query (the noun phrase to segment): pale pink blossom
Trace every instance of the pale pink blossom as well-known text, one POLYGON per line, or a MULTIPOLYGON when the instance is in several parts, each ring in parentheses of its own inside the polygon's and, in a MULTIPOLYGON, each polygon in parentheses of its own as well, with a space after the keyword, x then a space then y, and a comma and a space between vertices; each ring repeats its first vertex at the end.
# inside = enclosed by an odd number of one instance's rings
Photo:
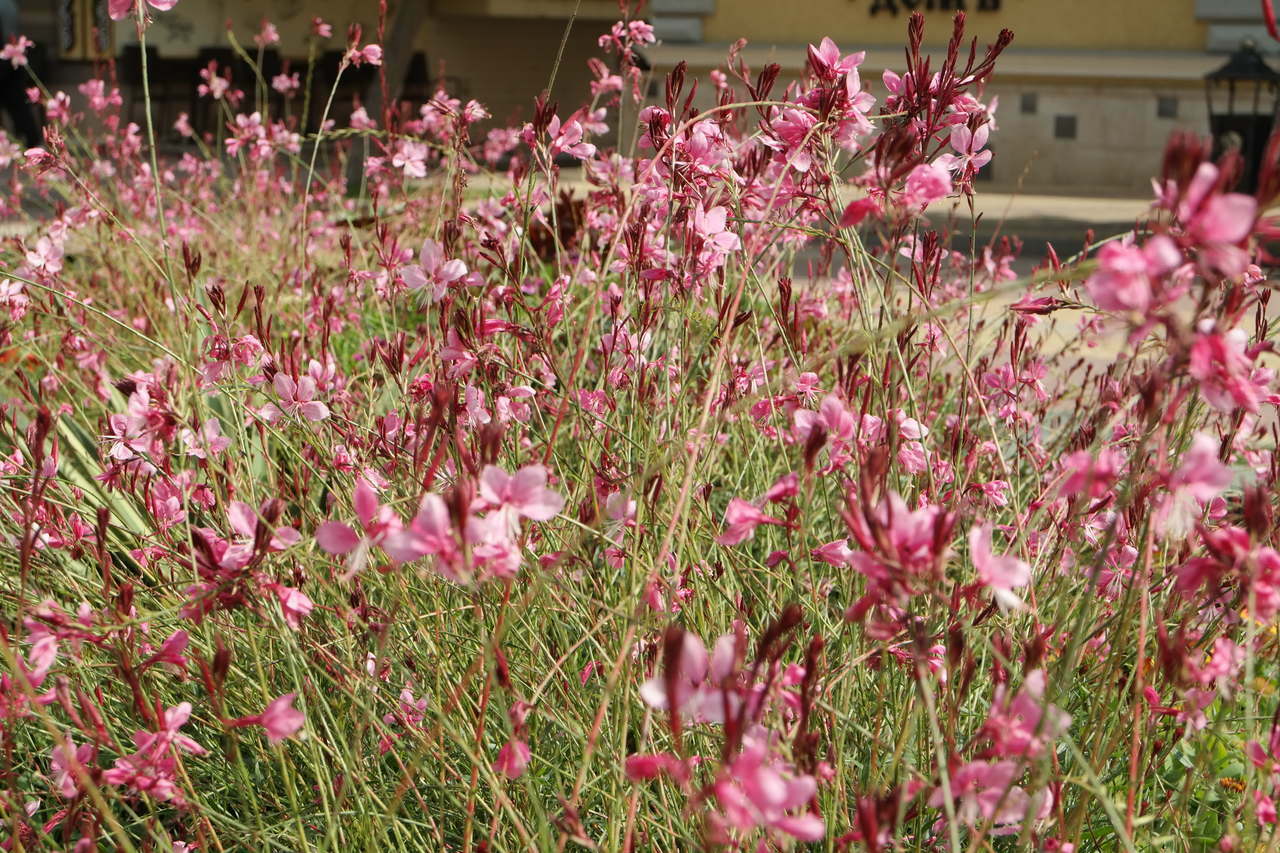
MULTIPOLYGON (((108 15, 113 20, 121 20, 133 14, 138 5, 143 0, 108 0, 108 15)), ((158 10, 165 11, 172 9, 177 5, 178 0, 146 0, 147 4, 158 10)))
POLYGON ((446 259, 442 245, 433 239, 426 238, 419 253, 419 263, 405 266, 401 273, 407 287, 411 290, 421 290, 430 287, 432 300, 437 302, 443 298, 449 286, 461 280, 467 273, 467 268, 464 262, 458 259, 446 259))
POLYGON ((260 416, 269 423, 276 424, 286 416, 300 417, 315 422, 323 420, 329 416, 329 409, 324 403, 315 400, 316 390, 316 382, 310 375, 304 376, 296 380, 282 372, 277 372, 273 379, 273 386, 280 399, 280 405, 269 403, 259 410, 260 416))
POLYGON ((764 513, 751 503, 741 498, 732 498, 726 510, 725 517, 725 531, 714 541, 723 546, 736 545, 753 538, 755 529, 760 524, 780 525, 784 523, 764 513))
POLYGON ((951 194, 953 190, 951 175, 946 165, 938 162, 917 165, 908 175, 902 198, 903 204, 909 208, 922 211, 931 204, 951 194))
POLYGON ((514 780, 523 775, 531 758, 531 751, 527 743, 517 738, 512 738, 500 749, 494 764, 494 769, 508 778, 514 780))
POLYGON ((970 555, 980 582, 991 590, 997 602, 1005 608, 1022 608, 1026 605, 1014 590, 1030 583, 1031 577, 1030 568, 1027 563, 1010 555, 997 555, 992 552, 991 525, 986 524, 972 527, 969 534, 970 555))

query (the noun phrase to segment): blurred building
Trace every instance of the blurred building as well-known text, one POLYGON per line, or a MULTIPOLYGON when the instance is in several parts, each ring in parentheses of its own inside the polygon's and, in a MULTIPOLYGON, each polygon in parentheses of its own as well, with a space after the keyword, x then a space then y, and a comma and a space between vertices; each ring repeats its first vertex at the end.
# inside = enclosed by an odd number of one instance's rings
MULTIPOLYGON (((862 79, 876 91, 882 69, 902 69, 907 15, 918 9, 927 19, 926 44, 935 49, 946 42, 954 10, 964 9, 981 49, 1003 27, 1015 31, 1015 42, 999 63, 988 94, 999 97, 998 132, 992 136, 996 158, 984 173, 994 187, 1029 191, 1121 195, 1144 194, 1170 131, 1181 128, 1209 133, 1205 78, 1247 39, 1273 57, 1280 48, 1264 30, 1258 0, 755 0, 650 0, 647 11, 662 41, 646 55, 659 75, 684 59, 699 74, 722 64, 729 45, 740 37, 749 40, 743 56, 753 68, 775 61, 791 76, 803 73, 806 44, 830 35, 846 51, 867 50, 862 79)), ((409 0, 413 5, 409 95, 424 97, 442 77, 454 94, 483 101, 499 122, 528 117, 533 96, 547 85, 568 16, 579 7, 556 78, 553 95, 564 106, 577 106, 587 89, 586 59, 599 53, 595 37, 618 16, 616 0, 409 0)), ((149 35, 164 83, 158 96, 176 110, 191 98, 195 68, 223 44, 228 25, 246 45, 265 17, 282 33, 273 61, 304 71, 310 22, 317 14, 336 25, 330 49, 342 48, 348 21, 362 22, 368 40, 377 40, 377 0, 182 0, 173 10, 157 14, 149 35)), ((104 18, 105 0, 21 0, 33 36, 55 46, 62 78, 89 74, 95 57, 119 54, 137 40, 132 23, 119 23, 104 34, 93 27, 104 18)), ((1269 129, 1274 98, 1268 94, 1259 107, 1269 129)), ((1250 109, 1247 99, 1236 99, 1231 109, 1250 109)))
MULTIPOLYGON (((969 35, 977 37, 980 50, 1004 27, 1016 33, 1014 43, 998 63, 987 95, 999 97, 998 131, 992 135, 993 160, 986 179, 999 189, 1108 195, 1146 194, 1150 177, 1159 167, 1164 143, 1171 131, 1182 128, 1209 134, 1205 77, 1245 41, 1253 41, 1264 54, 1280 52, 1263 27, 1260 0, 792 0, 652 0, 653 21, 663 43, 650 54, 656 69, 667 69, 683 58, 695 71, 717 66, 730 42, 743 36, 750 41, 743 55, 754 69, 771 60, 793 75, 803 71, 806 44, 830 35, 846 51, 867 50, 862 79, 876 88, 883 69, 902 70, 907 16, 916 9, 926 16, 926 44, 938 49, 950 35, 950 20, 956 9, 966 10, 969 35)), ((1264 84, 1259 106, 1268 129, 1275 102, 1264 84)), ((1242 86, 1233 108, 1238 112, 1253 109, 1242 86)), ((1225 92, 1216 93, 1215 112, 1227 109, 1225 92)))

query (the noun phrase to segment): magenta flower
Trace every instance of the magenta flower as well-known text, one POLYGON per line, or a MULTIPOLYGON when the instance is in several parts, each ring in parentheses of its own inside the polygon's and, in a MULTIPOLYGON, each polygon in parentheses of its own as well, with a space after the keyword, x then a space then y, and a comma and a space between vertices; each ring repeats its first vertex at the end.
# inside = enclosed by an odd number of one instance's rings
POLYGON ((523 775, 531 758, 531 749, 524 741, 514 737, 506 743, 500 750, 494 762, 494 769, 508 778, 514 780, 523 775))
POLYGON ((353 507, 364 531, 363 537, 346 524, 327 520, 317 529, 316 539, 321 548, 330 554, 339 555, 349 554, 362 545, 371 546, 379 544, 389 535, 403 527, 391 508, 381 505, 373 487, 365 477, 358 477, 353 494, 353 507))
POLYGON ((528 465, 510 475, 497 466, 490 465, 485 467, 480 477, 478 505, 485 508, 500 510, 535 521, 547 521, 558 515, 564 505, 564 498, 551 489, 546 488, 547 470, 543 465, 528 465))
POLYGON ((438 302, 443 298, 449 286, 466 276, 468 270, 464 262, 457 259, 446 260, 441 243, 429 238, 424 241, 420 251, 418 264, 405 266, 401 272, 406 285, 411 290, 419 290, 431 287, 432 302, 438 302))
POLYGON ((1219 441, 1206 433, 1196 433, 1192 445, 1182 458, 1180 468, 1169 477, 1167 490, 1161 497, 1153 518, 1156 529, 1163 537, 1181 538, 1190 533, 1204 505, 1220 494, 1233 480, 1231 470, 1219 461, 1219 441))
POLYGON ((764 513, 753 504, 741 498, 732 498, 726 510, 725 517, 725 531, 714 541, 723 546, 732 546, 753 538, 755 528, 761 524, 783 525, 786 523, 764 513))
POLYGON ((812 813, 799 811, 813 799, 817 790, 817 782, 813 776, 799 773, 786 761, 771 750, 769 737, 765 733, 756 732, 745 737, 742 752, 723 769, 714 785, 714 794, 727 824, 742 833, 759 829, 804 841, 819 841, 825 836, 825 826, 821 817, 812 813))
POLYGON ((259 717, 259 723, 265 730, 268 741, 273 744, 277 744, 295 735, 305 723, 305 714, 292 706, 297 693, 287 693, 270 702, 259 717))
MULTIPOLYGON (((122 20, 132 15, 137 7, 143 0, 108 0, 108 15, 113 20, 122 20)), ((146 0, 147 4, 160 11, 169 11, 177 5, 178 0, 146 0)))
POLYGON ((279 406, 270 402, 259 410, 259 415, 270 424, 278 423, 285 415, 305 418, 315 423, 328 417, 330 413, 328 408, 325 404, 314 399, 317 390, 315 380, 310 376, 304 376, 297 380, 281 372, 277 372, 273 380, 273 386, 281 401, 279 406))
POLYGON ((969 535, 970 554, 980 582, 991 590, 997 602, 1004 608, 1022 609, 1026 604, 1013 590, 1027 585, 1031 579, 1030 567, 1025 562, 1010 555, 994 555, 991 549, 991 525, 985 524, 971 528, 969 535))
POLYGON ((951 194, 953 190, 951 175, 944 164, 936 162, 918 165, 909 173, 902 198, 903 204, 909 208, 922 211, 931 204, 951 194))

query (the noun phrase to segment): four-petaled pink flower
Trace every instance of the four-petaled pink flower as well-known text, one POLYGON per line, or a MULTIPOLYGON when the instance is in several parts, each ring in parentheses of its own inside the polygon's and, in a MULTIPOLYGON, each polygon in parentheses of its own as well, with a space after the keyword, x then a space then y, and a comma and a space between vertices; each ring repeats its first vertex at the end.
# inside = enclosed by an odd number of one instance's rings
POLYGON ((14 37, 0 49, 0 62, 7 61, 11 63, 12 67, 16 68, 28 65, 27 50, 34 47, 34 43, 24 35, 14 37))
POLYGON ((788 836, 801 841, 819 841, 825 834, 824 821, 817 814, 799 811, 815 797, 818 781, 811 775, 799 773, 771 749, 768 737, 761 732, 745 736, 742 751, 721 772, 713 787, 716 800, 727 824, 743 833, 759 829, 788 836))
POLYGON ((725 531, 714 541, 723 546, 732 546, 753 538, 756 527, 761 524, 783 525, 786 523, 764 513, 753 504, 741 498, 734 498, 730 501, 725 514, 725 531))
POLYGON ((431 287, 432 301, 438 301, 443 298, 449 286, 466 276, 467 268, 464 262, 458 259, 446 259, 441 244, 429 238, 424 241, 419 254, 419 263, 405 266, 402 270, 402 275, 406 285, 410 290, 419 290, 431 287))
MULTIPOLYGON (((133 14, 137 6, 143 0, 108 0, 108 15, 113 20, 122 20, 133 14)), ((147 4, 160 11, 167 11, 173 9, 177 4, 178 0, 146 0, 147 4)))
POLYGON ((953 190, 951 175, 947 167, 940 162, 919 164, 909 173, 902 198, 904 205, 915 210, 923 210, 930 204, 951 194, 953 190))
POLYGON ((1030 567, 1023 561, 1010 555, 996 555, 992 553, 991 524, 973 526, 969 534, 970 555, 980 582, 991 590, 997 602, 1003 607, 1015 609, 1025 607, 1024 601, 1012 590, 1027 585, 1031 579, 1030 567))
POLYGON ((315 381, 309 374, 296 380, 282 372, 277 372, 273 380, 273 386, 281 401, 280 406, 269 402, 259 412, 260 416, 270 424, 278 423, 285 415, 301 417, 311 421, 319 421, 329 417, 329 409, 325 404, 314 399, 317 390, 315 381))
POLYGON ((496 466, 489 465, 482 471, 479 483, 478 506, 507 512, 514 516, 524 517, 534 521, 547 521, 555 517, 564 506, 564 499, 556 492, 546 487, 548 472, 543 465, 531 465, 521 468, 513 475, 496 466))
POLYGON ((950 144, 955 153, 941 155, 938 160, 947 168, 964 177, 973 175, 992 160, 992 151, 985 149, 990 131, 989 124, 980 125, 976 130, 971 130, 966 123, 953 127, 950 137, 950 144))
POLYGON ((494 769, 508 778, 514 780, 523 775, 531 758, 531 751, 527 743, 518 738, 512 738, 500 750, 494 762, 494 769))
POLYGON ((718 639, 710 656, 699 637, 688 631, 682 633, 675 661, 676 671, 671 673, 658 672, 639 687, 640 697, 652 708, 665 711, 674 710, 689 722, 724 723, 727 714, 734 714, 742 705, 742 699, 734 689, 724 686, 733 674, 736 661, 736 636, 727 633, 718 639))
POLYGON ((367 559, 369 549, 380 545, 389 537, 401 531, 403 526, 399 518, 391 508, 381 504, 373 487, 364 476, 358 478, 353 496, 353 506, 364 532, 358 533, 345 523, 334 521, 327 521, 321 524, 316 532, 316 541, 323 550, 334 555, 351 555, 348 575, 360 571, 367 559))
POLYGON ((727 209, 723 206, 717 206, 707 209, 700 205, 693 210, 690 221, 695 235, 703 241, 704 249, 720 257, 741 248, 741 241, 737 234, 727 229, 727 209))

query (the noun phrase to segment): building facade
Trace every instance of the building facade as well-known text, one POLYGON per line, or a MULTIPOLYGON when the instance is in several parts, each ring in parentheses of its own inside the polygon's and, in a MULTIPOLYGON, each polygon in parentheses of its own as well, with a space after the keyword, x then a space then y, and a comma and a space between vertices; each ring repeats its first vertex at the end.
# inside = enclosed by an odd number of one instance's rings
MULTIPOLYGON (((862 78, 875 90, 883 69, 901 69, 907 18, 916 9, 927 17, 926 45, 936 49, 946 42, 955 10, 967 11, 969 32, 983 47, 1003 28, 1014 30, 1016 40, 998 64, 987 95, 1000 98, 989 178, 993 189, 1128 196, 1144 194, 1170 132, 1180 129, 1209 133, 1205 77, 1245 40, 1251 40, 1280 67, 1280 46, 1265 34, 1259 0, 793 0, 649 0, 646 11, 661 40, 647 55, 657 76, 685 60, 693 73, 705 73, 723 62, 730 44, 742 37, 749 41, 742 55, 753 68, 777 61, 787 76, 803 73, 806 44, 830 35, 844 50, 867 50, 862 78)), ((576 106, 588 88, 587 58, 599 54, 595 38, 618 14, 616 0, 405 0, 419 4, 413 48, 425 58, 433 80, 443 75, 456 94, 485 102, 498 122, 528 117, 533 97, 547 85, 568 17, 578 8, 551 94, 564 106, 576 106)), ((300 63, 312 18, 318 14, 336 25, 333 47, 342 45, 342 29, 352 20, 362 24, 369 40, 377 37, 377 0, 186 0, 157 17, 148 39, 164 57, 193 57, 206 45, 222 44, 228 25, 246 43, 265 17, 280 29, 280 53, 300 63)), ((77 8, 82 22, 90 20, 105 0, 55 0, 26 0, 23 11, 34 36, 66 41, 66 10, 77 8)), ((77 54, 64 53, 60 74, 71 77, 90 62, 94 40, 81 23, 77 54)), ((100 42, 108 52, 122 50, 137 37, 127 21, 100 42)))

